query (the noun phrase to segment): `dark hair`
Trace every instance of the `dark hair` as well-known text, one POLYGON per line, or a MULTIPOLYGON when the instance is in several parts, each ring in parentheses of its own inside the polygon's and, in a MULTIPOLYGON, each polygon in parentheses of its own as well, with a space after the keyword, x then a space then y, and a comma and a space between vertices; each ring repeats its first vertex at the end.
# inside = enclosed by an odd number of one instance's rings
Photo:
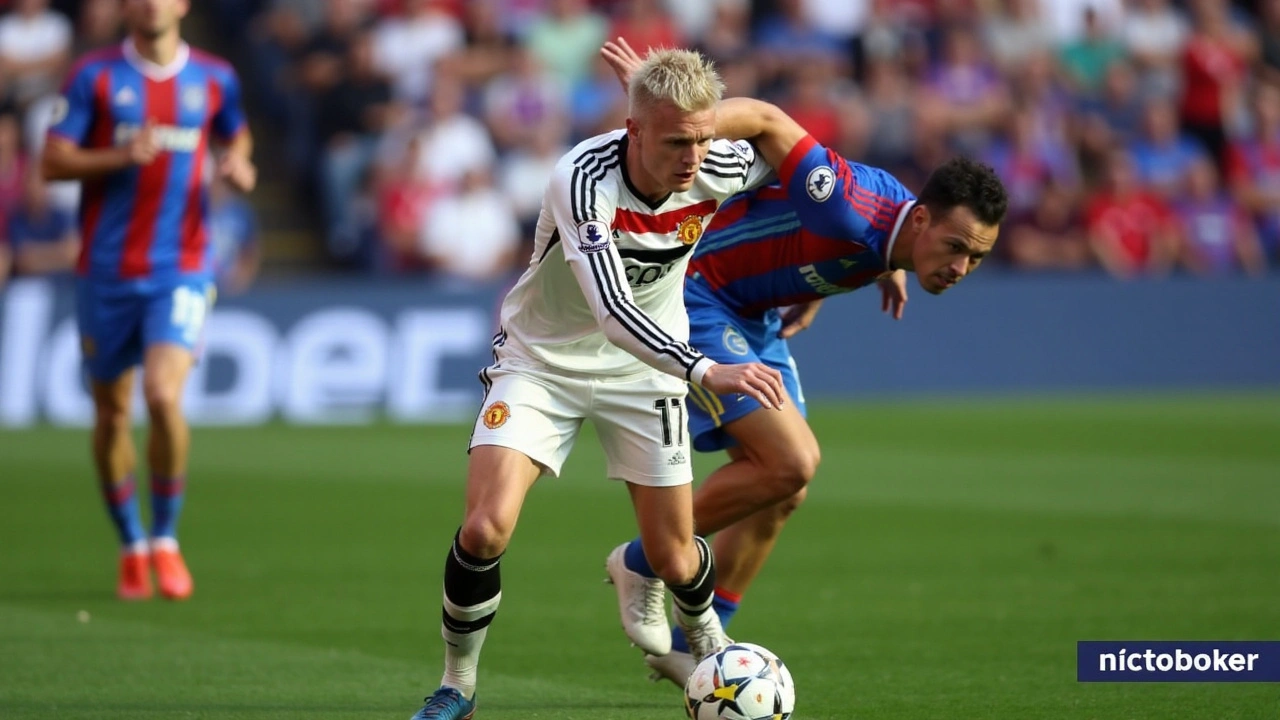
POLYGON ((1004 221, 1008 207, 1008 196, 1003 184, 992 167, 965 157, 955 157, 934 170, 930 175, 918 197, 918 201, 926 207, 935 218, 941 218, 955 208, 963 206, 971 210, 978 221, 985 225, 994 226, 1004 221))

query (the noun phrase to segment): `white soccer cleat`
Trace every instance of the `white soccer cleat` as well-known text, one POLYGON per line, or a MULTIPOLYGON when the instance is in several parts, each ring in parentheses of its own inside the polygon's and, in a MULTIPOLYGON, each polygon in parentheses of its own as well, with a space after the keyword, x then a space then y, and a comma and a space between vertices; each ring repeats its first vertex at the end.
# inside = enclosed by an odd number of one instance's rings
POLYGON ((662 656, 670 653, 672 640, 671 631, 666 618, 665 585, 660 579, 650 579, 626 568, 624 558, 626 543, 616 548, 610 553, 606 565, 610 583, 614 585, 617 591, 622 624, 626 634, 633 644, 649 655, 662 656))
POLYGON ((655 683, 665 679, 670 681, 683 689, 689 677, 698 665, 689 652, 673 651, 664 656, 645 655, 645 662, 653 671, 648 678, 655 683))
POLYGON ((710 605, 701 614, 689 616, 677 605, 673 610, 673 616, 685 634, 692 658, 699 661, 733 643, 724 630, 718 615, 710 605))

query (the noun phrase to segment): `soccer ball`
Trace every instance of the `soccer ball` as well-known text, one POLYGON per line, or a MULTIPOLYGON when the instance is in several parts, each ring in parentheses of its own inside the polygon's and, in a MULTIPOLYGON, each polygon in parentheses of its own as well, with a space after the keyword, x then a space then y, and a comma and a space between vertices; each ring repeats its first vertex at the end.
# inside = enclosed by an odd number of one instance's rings
POLYGON ((791 673, 776 655, 761 646, 748 643, 735 643, 701 661, 686 682, 686 710, 691 720, 787 720, 795 709, 795 693, 791 673))

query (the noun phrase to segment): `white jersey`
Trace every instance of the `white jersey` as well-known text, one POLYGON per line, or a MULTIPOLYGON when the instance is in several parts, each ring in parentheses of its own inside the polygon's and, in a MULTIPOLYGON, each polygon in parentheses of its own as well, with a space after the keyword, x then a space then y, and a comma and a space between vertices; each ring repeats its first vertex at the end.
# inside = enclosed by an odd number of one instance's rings
POLYGON ((684 273, 695 245, 720 203, 734 194, 763 185, 774 177, 771 169, 747 142, 714 141, 691 189, 650 203, 635 190, 626 172, 627 131, 618 130, 583 141, 560 160, 547 187, 535 234, 535 245, 530 265, 503 302, 494 355, 501 365, 511 361, 587 375, 627 375, 650 367, 697 384, 713 362, 688 345, 689 329, 683 298, 684 273))

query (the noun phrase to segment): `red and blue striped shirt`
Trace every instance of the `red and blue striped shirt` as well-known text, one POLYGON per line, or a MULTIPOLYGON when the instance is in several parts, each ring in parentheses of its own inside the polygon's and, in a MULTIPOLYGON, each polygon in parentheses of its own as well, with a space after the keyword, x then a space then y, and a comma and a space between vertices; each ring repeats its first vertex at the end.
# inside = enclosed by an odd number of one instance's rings
POLYGON ((86 55, 78 61, 66 81, 48 133, 90 149, 125 145, 150 120, 161 151, 150 164, 125 168, 84 182, 79 216, 83 241, 78 274, 102 281, 160 280, 211 273, 211 252, 207 227, 207 187, 204 170, 211 136, 225 143, 245 128, 238 80, 229 63, 181 44, 176 59, 165 67, 140 58, 129 39, 121 45, 86 55))
POLYGON ((696 249, 688 271, 689 281, 702 283, 736 312, 746 317, 756 317, 771 309, 814 300, 866 286, 890 270, 889 259, 894 239, 915 197, 897 180, 884 170, 848 161, 806 136, 789 154, 779 172, 780 183, 734 196, 721 207, 696 249))

